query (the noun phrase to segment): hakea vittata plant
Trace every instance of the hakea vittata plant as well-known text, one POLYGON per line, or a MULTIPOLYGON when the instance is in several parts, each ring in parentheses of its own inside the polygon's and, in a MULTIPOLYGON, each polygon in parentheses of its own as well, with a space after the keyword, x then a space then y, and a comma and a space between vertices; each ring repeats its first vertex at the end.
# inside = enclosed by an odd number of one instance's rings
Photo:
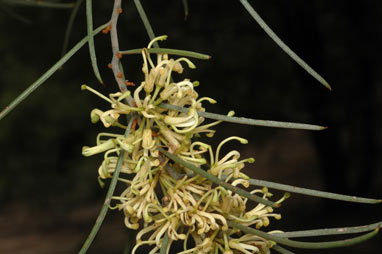
MULTIPOLYGON (((120 171, 124 176, 120 175, 119 180, 126 184, 126 189, 118 196, 111 197, 118 202, 112 208, 124 211, 126 227, 139 231, 136 237, 136 243, 133 253, 142 245, 154 245, 150 253, 157 253, 161 247, 164 237, 168 237, 167 253, 169 253, 171 243, 178 240, 184 240, 184 249, 181 253, 270 253, 269 249, 276 243, 262 237, 246 234, 235 228, 230 227, 227 222, 232 221, 247 226, 253 226, 258 229, 269 225, 270 218, 281 219, 281 215, 274 212, 271 206, 260 203, 252 209, 247 209, 247 198, 212 182, 180 164, 170 160, 158 150, 163 149, 185 161, 236 187, 249 188, 249 177, 241 171, 246 163, 254 162, 253 158, 240 160, 240 153, 234 150, 220 157, 222 146, 227 142, 234 140, 246 145, 247 140, 234 136, 223 140, 218 146, 214 154, 212 147, 206 143, 194 139, 203 133, 212 138, 215 131, 210 128, 222 121, 204 124, 204 118, 198 115, 198 111, 205 112, 202 102, 216 103, 212 98, 204 97, 200 98, 194 88, 200 83, 187 79, 177 82, 173 82, 172 73, 183 73, 183 62, 190 68, 196 67, 188 58, 171 59, 167 54, 156 54, 156 65, 148 50, 155 41, 166 39, 162 36, 155 39, 142 51, 144 80, 134 91, 119 92, 105 96, 85 85, 81 88, 91 91, 111 104, 111 109, 104 111, 97 109, 92 110, 91 119, 93 123, 101 121, 105 127, 115 126, 124 129, 129 128, 121 122, 121 115, 126 115, 134 119, 130 127, 130 133, 126 136, 114 133, 100 133, 97 138, 97 145, 93 147, 83 147, 82 155, 89 156, 99 153, 104 153, 104 159, 98 171, 101 184, 103 179, 111 178, 115 170, 120 152, 125 151, 120 171), (186 113, 160 107, 161 102, 189 109, 186 113), (187 242, 193 238, 194 246, 189 248, 187 242), (133 105, 124 102, 128 98, 133 99, 133 105)), ((252 194, 260 194, 265 201, 273 195, 265 188, 248 191, 252 194)), ((280 204, 286 196, 274 203, 280 204)), ((235 113, 229 112, 229 117, 235 113)))

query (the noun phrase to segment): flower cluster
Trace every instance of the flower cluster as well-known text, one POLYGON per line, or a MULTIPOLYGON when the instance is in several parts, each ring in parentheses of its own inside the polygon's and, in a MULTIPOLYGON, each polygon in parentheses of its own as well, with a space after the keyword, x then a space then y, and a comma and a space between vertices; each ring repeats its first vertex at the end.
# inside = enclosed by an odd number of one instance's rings
MULTIPOLYGON (((149 254, 158 253, 162 245, 164 237, 168 237, 167 254, 173 241, 184 240, 184 250, 178 253, 225 253, 267 253, 275 243, 258 236, 246 234, 235 228, 229 226, 229 221, 259 228, 267 226, 270 222, 270 218, 281 219, 280 215, 273 212, 273 207, 258 203, 253 209, 247 209, 247 199, 197 174, 180 164, 172 161, 159 152, 159 147, 187 162, 205 170, 212 175, 234 186, 249 188, 249 177, 242 172, 244 164, 253 162, 254 158, 240 159, 240 154, 236 149, 220 157, 222 147, 227 141, 235 140, 245 144, 247 140, 234 136, 223 140, 214 152, 210 145, 198 140, 202 133, 211 138, 215 131, 210 128, 220 123, 220 121, 204 124, 205 119, 197 113, 205 111, 202 102, 216 103, 213 99, 206 97, 199 98, 195 88, 199 83, 186 79, 177 82, 173 81, 172 73, 183 73, 183 63, 190 68, 196 68, 189 59, 183 57, 176 59, 169 58, 167 54, 156 54, 156 65, 148 51, 154 41, 164 37, 159 37, 152 41, 147 48, 142 50, 144 81, 132 92, 110 94, 108 98, 84 85, 83 88, 91 91, 103 98, 111 104, 111 109, 104 111, 95 108, 91 113, 91 119, 93 123, 101 121, 105 127, 114 126, 129 130, 128 135, 109 133, 100 133, 97 138, 97 145, 93 147, 83 147, 82 155, 89 156, 99 153, 104 153, 104 159, 98 171, 100 180, 113 177, 119 156, 124 150, 119 179, 127 188, 118 196, 112 197, 117 203, 112 207, 124 211, 126 227, 137 230, 136 243, 133 253, 142 245, 154 246, 149 254), (183 110, 176 110, 163 107, 163 103, 172 105, 183 110), (122 115, 126 115, 130 120, 129 126, 125 126, 122 115)), ((271 195, 266 188, 249 191, 260 196, 267 200, 271 195)), ((283 198, 275 203, 283 202, 283 198)))

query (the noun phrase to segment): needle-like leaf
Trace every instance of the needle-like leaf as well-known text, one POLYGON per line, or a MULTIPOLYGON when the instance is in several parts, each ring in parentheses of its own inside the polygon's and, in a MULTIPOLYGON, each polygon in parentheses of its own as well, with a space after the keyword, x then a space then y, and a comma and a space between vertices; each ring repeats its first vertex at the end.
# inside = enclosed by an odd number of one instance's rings
MULTIPOLYGON (((211 56, 191 51, 182 50, 165 48, 148 48, 150 49, 146 49, 149 53, 160 54, 165 54, 182 56, 187 57, 195 58, 205 60, 211 59, 211 56)), ((129 55, 132 54, 141 54, 142 52, 142 48, 138 49, 135 49, 123 51, 120 51, 121 54, 129 55)))
POLYGON ((63 9, 72 8, 76 5, 75 4, 74 2, 68 3, 64 3, 48 1, 28 0, 1 0, 1 2, 11 5, 16 5, 33 7, 37 7, 54 8, 58 8, 63 9))
POLYGON ((186 0, 182 0, 182 2, 184 9, 185 16, 184 19, 186 20, 188 16, 189 12, 188 1, 186 0))
POLYGON ((169 240, 168 234, 167 231, 164 235, 163 240, 162 238, 162 242, 161 245, 162 243, 160 250, 160 254, 166 254, 168 246, 169 240))
POLYGON ((329 235, 350 234, 356 233, 367 232, 374 230, 377 228, 381 228, 382 226, 382 222, 377 222, 379 223, 375 223, 367 225, 352 227, 344 227, 336 228, 322 229, 310 230, 294 231, 281 233, 277 233, 273 234, 285 238, 304 237, 320 236, 329 235))
MULTIPOLYGON (((146 14, 144 10, 140 1, 141 0, 134 0, 134 2, 138 11, 139 14, 144 24, 146 30, 150 39, 151 40, 152 40, 156 37, 151 26, 146 14)), ((157 42, 153 42, 155 43, 153 44, 155 48, 159 48, 159 44, 157 42)))
POLYGON ((231 221, 227 221, 227 224, 230 226, 238 229, 245 233, 259 236, 269 240, 277 242, 279 244, 297 248, 310 249, 321 249, 343 247, 353 245, 367 240, 371 238, 377 234, 379 230, 379 227, 370 232, 360 236, 343 240, 334 241, 318 242, 306 242, 291 240, 272 234, 266 233, 262 231, 241 225, 241 224, 231 221))
POLYGON ((271 38, 277 45, 295 61, 311 75, 323 85, 329 89, 331 91, 331 87, 325 79, 321 76, 314 70, 303 60, 293 51, 281 40, 265 22, 260 16, 248 2, 247 0, 239 0, 253 18, 261 27, 271 38))
POLYGON ((253 201, 269 206, 275 207, 279 207, 280 205, 252 194, 246 191, 245 190, 232 185, 210 174, 202 169, 199 168, 181 159, 175 155, 170 153, 159 147, 159 151, 172 160, 177 163, 180 164, 205 178, 206 178, 214 183, 223 187, 226 189, 236 193, 253 201))
MULTIPOLYGON (((66 62, 83 46, 88 42, 88 37, 85 37, 79 42, 69 51, 55 64, 46 72, 32 84, 7 106, 5 108, 1 113, 0 111, 0 120, 2 119, 10 112, 21 102, 25 99, 33 92, 51 76, 66 62)), ((93 33, 95 35, 97 34, 110 24, 108 23, 107 23, 103 25, 94 30, 93 33)))
MULTIPOLYGON (((327 128, 327 127, 315 125, 299 123, 287 122, 264 120, 251 119, 242 117, 235 117, 206 112, 197 111, 199 115, 206 118, 241 124, 261 126, 269 127, 284 128, 296 129, 315 130, 323 130, 327 128)), ((157 106, 164 108, 175 110, 186 113, 188 112, 188 109, 174 105, 161 103, 157 106)))
POLYGON ((272 250, 274 250, 282 254, 295 254, 295 253, 288 250, 284 248, 279 245, 276 245, 272 247, 272 250))
POLYGON ((89 51, 92 65, 94 73, 96 77, 101 84, 103 84, 103 83, 99 70, 97 63, 97 59, 96 55, 94 42, 93 27, 92 7, 92 0, 86 0, 86 9, 87 25, 88 39, 89 51))
POLYGON ((69 40, 72 29, 74 23, 75 17, 76 17, 81 6, 84 0, 78 0, 75 5, 71 13, 67 26, 65 33, 65 34, 62 51, 61 55, 63 56, 67 51, 68 46, 69 44, 69 40))
MULTIPOLYGON (((118 179, 120 171, 123 161, 124 154, 124 150, 121 150, 120 154, 119 154, 117 163, 115 171, 114 171, 112 179, 104 202, 100 212, 92 229, 87 239, 79 252, 79 254, 85 254, 90 246, 99 230, 99 229, 102 224, 108 210, 111 200, 111 198, 114 192, 118 179)), ((129 135, 133 121, 134 121, 134 117, 133 116, 130 120, 127 128, 124 135, 126 137, 129 135)))
POLYGON ((345 201, 349 202, 364 203, 374 204, 381 203, 382 201, 381 199, 374 199, 358 197, 333 193, 303 188, 277 183, 262 180, 254 179, 250 179, 249 181, 250 185, 263 186, 284 191, 306 195, 319 197, 337 200, 345 201))

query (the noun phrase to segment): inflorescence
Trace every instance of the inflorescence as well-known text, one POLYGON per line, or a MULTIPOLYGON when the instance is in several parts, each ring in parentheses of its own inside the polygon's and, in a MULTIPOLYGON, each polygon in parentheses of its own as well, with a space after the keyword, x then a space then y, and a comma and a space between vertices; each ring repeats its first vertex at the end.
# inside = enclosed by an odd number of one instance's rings
MULTIPOLYGON (((281 219, 281 215, 273 212, 272 207, 259 203, 252 209, 247 209, 247 198, 212 182, 180 164, 173 161, 160 152, 159 147, 183 160, 234 186, 249 188, 249 177, 241 171, 247 163, 252 163, 254 158, 240 159, 240 152, 233 150, 221 156, 221 147, 229 141, 236 140, 243 144, 248 143, 245 139, 235 136, 223 140, 217 147, 215 153, 210 145, 199 140, 202 134, 212 137, 215 132, 211 128, 222 121, 217 121, 205 124, 205 119, 198 115, 198 111, 204 111, 203 102, 216 103, 212 98, 204 97, 200 98, 194 88, 200 83, 187 79, 177 82, 173 82, 172 73, 182 73, 184 63, 190 68, 196 67, 188 58, 171 59, 167 54, 156 54, 156 64, 146 48, 142 50, 144 81, 133 91, 119 92, 105 96, 85 85, 81 88, 91 91, 110 103, 112 107, 105 111, 98 109, 91 110, 91 119, 93 123, 101 121, 105 127, 115 126, 124 129, 130 128, 127 135, 112 133, 98 133, 96 147, 83 147, 83 156, 89 156, 104 152, 104 159, 98 171, 101 185, 103 179, 112 178, 120 153, 124 151, 119 181, 126 185, 126 189, 118 196, 111 197, 117 203, 111 207, 123 211, 126 227, 139 231, 136 236, 136 244, 132 253, 136 253, 137 249, 143 245, 154 246, 149 254, 158 253, 167 234, 168 239, 167 254, 174 241, 182 240, 184 248, 180 253, 225 253, 268 253, 276 243, 255 235, 246 234, 228 225, 230 221, 258 229, 269 225, 270 218, 281 219), (161 107, 159 103, 165 103, 188 109, 185 113, 161 107), (131 122, 129 127, 123 124, 124 118, 120 115, 125 115, 131 122)), ((265 188, 248 191, 259 196, 267 200, 273 195, 265 188)), ((162 40, 166 37, 159 37, 150 42, 149 49, 155 40, 162 40)), ((274 203, 282 203, 284 197, 274 203)), ((227 114, 232 117, 233 112, 227 114)))

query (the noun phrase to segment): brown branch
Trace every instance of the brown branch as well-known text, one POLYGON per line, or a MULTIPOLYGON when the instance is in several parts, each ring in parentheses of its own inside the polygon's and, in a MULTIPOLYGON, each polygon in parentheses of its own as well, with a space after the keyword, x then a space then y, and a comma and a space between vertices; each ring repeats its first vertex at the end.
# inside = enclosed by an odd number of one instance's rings
MULTIPOLYGON (((127 87, 125 83, 125 78, 121 69, 119 65, 120 59, 120 54, 118 37, 117 28, 117 24, 119 16, 122 12, 121 5, 121 1, 123 0, 115 0, 114 3, 113 10, 110 22, 110 32, 112 51, 113 55, 111 63, 111 68, 113 72, 116 81, 118 85, 121 92, 123 93, 127 91, 127 87)), ((134 101, 132 97, 130 95, 127 99, 129 105, 132 106, 134 105, 134 101)))

